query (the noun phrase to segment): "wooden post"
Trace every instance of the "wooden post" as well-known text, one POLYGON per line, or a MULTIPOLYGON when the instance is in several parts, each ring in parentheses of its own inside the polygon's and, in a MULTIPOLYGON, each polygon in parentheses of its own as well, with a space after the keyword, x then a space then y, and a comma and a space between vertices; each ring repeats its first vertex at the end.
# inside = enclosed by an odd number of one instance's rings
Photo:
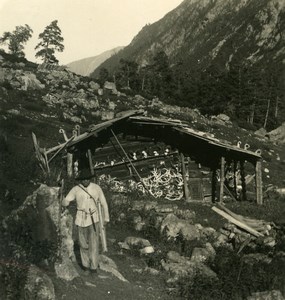
POLYGON ((245 162, 244 161, 240 161, 240 171, 241 177, 242 193, 242 200, 245 201, 247 200, 246 193, 246 185, 245 174, 245 170, 244 166, 245 162))
POLYGON ((216 186, 217 182, 216 173, 217 169, 216 171, 216 167, 215 167, 211 169, 212 173, 212 192, 211 190, 212 194, 212 202, 214 203, 216 199, 216 186))
POLYGON ((238 161, 234 160, 233 167, 233 173, 234 179, 233 177, 234 183, 234 195, 236 199, 237 197, 237 162, 238 161))
POLYGON ((262 167, 261 160, 258 160, 256 163, 256 177, 255 175, 256 183, 256 194, 257 204, 262 205, 263 203, 263 199, 262 182, 262 167))
POLYGON ((188 201, 189 199, 189 193, 187 173, 186 171, 185 162, 184 154, 182 153, 180 153, 181 160, 182 172, 183 181, 184 187, 184 192, 185 200, 188 201))
POLYGON ((87 152, 89 163, 90 171, 93 176, 94 174, 94 169, 93 165, 92 158, 91 150, 89 149, 88 148, 87 152))
POLYGON ((225 175, 225 157, 221 157, 220 174, 220 188, 219 201, 222 202, 223 202, 224 187, 225 175))
POLYGON ((73 174, 73 154, 71 153, 67 153, 67 174, 69 178, 71 178, 73 174))

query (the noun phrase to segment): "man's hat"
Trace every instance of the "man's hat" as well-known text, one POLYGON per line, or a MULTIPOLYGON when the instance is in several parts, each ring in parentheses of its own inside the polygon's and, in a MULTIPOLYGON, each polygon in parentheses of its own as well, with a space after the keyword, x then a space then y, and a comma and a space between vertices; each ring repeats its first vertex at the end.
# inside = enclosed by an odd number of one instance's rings
POLYGON ((89 169, 81 169, 83 170, 79 171, 79 173, 77 177, 75 178, 78 180, 82 180, 89 179, 93 176, 90 171, 89 169))

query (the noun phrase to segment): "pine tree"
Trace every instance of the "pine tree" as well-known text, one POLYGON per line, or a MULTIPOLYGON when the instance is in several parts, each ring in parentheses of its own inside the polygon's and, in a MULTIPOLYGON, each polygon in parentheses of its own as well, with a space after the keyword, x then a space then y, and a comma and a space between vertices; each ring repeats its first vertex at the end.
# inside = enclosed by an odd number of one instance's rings
POLYGON ((35 48, 35 50, 39 49, 40 50, 36 53, 36 57, 40 57, 43 61, 44 63, 53 64, 58 64, 58 61, 54 55, 56 51, 61 52, 63 52, 64 48, 64 46, 62 43, 64 39, 61 35, 61 30, 58 26, 58 21, 54 20, 51 24, 47 26, 43 32, 39 34, 39 39, 42 39, 41 40, 35 48))

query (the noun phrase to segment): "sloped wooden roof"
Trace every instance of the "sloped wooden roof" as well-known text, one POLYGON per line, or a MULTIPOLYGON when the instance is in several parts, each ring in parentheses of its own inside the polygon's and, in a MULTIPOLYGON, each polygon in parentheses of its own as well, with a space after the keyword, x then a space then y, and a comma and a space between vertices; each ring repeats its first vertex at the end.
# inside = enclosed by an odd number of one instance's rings
POLYGON ((240 148, 212 137, 203 132, 196 131, 189 127, 189 125, 178 120, 153 118, 147 117, 143 115, 144 111, 138 110, 140 111, 131 111, 123 112, 113 119, 93 126, 86 132, 74 138, 69 144, 67 148, 71 150, 75 148, 80 148, 84 143, 86 148, 88 144, 97 145, 98 140, 107 139, 112 136, 111 129, 117 134, 120 133, 128 133, 155 137, 161 140, 165 137, 169 141, 173 140, 178 141, 178 136, 180 136, 179 142, 177 148, 181 147, 187 150, 187 148, 193 148, 196 143, 200 147, 196 149, 197 154, 204 152, 204 155, 212 155, 215 151, 217 156, 231 156, 235 159, 247 160, 254 162, 261 159, 261 155, 258 153, 240 148), (172 138, 170 139, 170 134, 172 138))

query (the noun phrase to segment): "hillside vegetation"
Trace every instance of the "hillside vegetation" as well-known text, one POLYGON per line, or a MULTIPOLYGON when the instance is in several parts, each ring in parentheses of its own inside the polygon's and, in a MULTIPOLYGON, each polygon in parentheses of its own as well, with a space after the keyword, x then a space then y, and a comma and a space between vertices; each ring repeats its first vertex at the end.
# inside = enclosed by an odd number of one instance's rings
POLYGON ((190 0, 185 0, 182 4, 155 23, 144 27, 127 47, 104 62, 91 76, 98 79, 101 69, 107 70, 112 81, 115 75, 116 83, 120 86, 141 94, 147 97, 157 96, 166 103, 180 105, 198 109, 205 114, 212 114, 225 113, 241 124, 246 123, 255 128, 263 126, 267 129, 272 129, 280 124, 284 119, 285 88, 284 84, 285 40, 283 32, 285 31, 285 6, 282 0, 225 1, 221 0, 208 1, 190 0))

